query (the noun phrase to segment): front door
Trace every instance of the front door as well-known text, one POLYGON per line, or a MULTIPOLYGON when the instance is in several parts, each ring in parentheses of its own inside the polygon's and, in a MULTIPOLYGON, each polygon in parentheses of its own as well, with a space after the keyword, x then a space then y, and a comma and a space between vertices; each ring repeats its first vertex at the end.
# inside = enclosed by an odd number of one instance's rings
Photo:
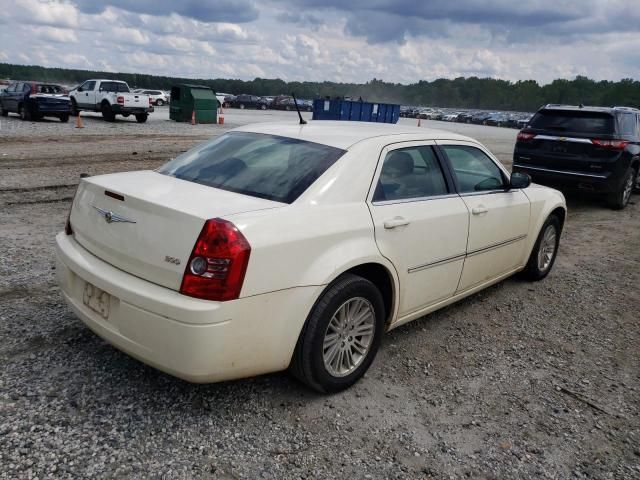
POLYGON ((506 189, 508 178, 507 174, 489 154, 473 144, 462 142, 439 145, 449 162, 460 194, 470 213, 467 253, 458 291, 462 292, 513 270, 522 265, 525 254, 526 238, 528 232, 530 213, 530 203, 527 196, 519 189, 511 190, 506 189))
POLYGON ((370 197, 369 205, 375 228, 375 237, 380 252, 394 264, 399 278, 399 319, 452 296, 456 290, 460 277, 464 260, 467 240, 469 214, 465 203, 453 190, 453 186, 447 181, 433 147, 433 142, 413 142, 394 145, 383 150, 375 182, 375 188, 370 197))

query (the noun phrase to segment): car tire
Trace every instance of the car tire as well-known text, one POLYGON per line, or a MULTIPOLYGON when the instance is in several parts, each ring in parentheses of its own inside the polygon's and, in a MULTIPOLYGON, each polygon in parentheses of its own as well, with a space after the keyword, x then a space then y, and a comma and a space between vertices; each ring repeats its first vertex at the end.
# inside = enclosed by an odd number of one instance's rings
POLYGON ((267 109, 266 105, 262 104, 260 107, 261 110, 265 110, 267 109))
POLYGON ((384 305, 381 293, 372 282, 356 275, 345 274, 332 283, 319 298, 306 321, 297 343, 290 367, 290 372, 299 380, 315 390, 326 393, 339 391, 348 388, 362 377, 373 361, 380 345, 385 326, 384 305))
POLYGON ((540 230, 539 234, 523 273, 524 278, 533 281, 537 281, 541 280, 547 276, 551 270, 555 262, 557 256, 561 232, 561 224, 560 220, 557 216, 552 214, 547 219, 540 230))
POLYGON ((7 117, 9 112, 6 110, 4 108, 1 102, 0 103, 0 115, 4 117, 7 117))
POLYGON ((245 105, 241 103, 240 105, 239 103, 239 108, 241 109, 245 109, 245 105))
POLYGON ((104 119, 109 122, 114 122, 115 120, 115 115, 112 110, 109 104, 105 102, 101 106, 101 112, 104 119))
POLYGON ((79 112, 76 101, 72 98, 70 102, 70 115, 75 116, 76 116, 80 113, 79 112))
POLYGON ((148 114, 136 114, 135 117, 137 122, 140 123, 144 123, 146 122, 148 118, 148 114))
POLYGON ((620 190, 609 195, 608 202, 610 207, 615 210, 620 210, 625 208, 629 202, 634 188, 637 172, 633 167, 629 167, 625 173, 623 182, 620 190))
POLYGON ((164 104, 164 103, 162 99, 158 99, 156 102, 156 106, 163 106, 164 104))
POLYGON ((62 123, 67 123, 69 119, 69 114, 61 114, 59 118, 62 123))
POLYGON ((26 121, 32 120, 31 119, 31 115, 28 108, 25 108, 24 104, 19 104, 18 107, 18 116, 19 114, 21 120, 26 121))

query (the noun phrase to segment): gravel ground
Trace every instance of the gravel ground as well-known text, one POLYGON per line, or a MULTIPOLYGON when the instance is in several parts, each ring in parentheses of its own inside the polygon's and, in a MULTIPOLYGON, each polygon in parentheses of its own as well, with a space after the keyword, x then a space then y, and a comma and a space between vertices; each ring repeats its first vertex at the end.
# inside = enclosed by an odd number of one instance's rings
MULTIPOLYGON (((53 236, 62 228, 79 174, 153 168, 197 143, 238 124, 296 117, 286 112, 227 111, 225 127, 169 123, 165 107, 152 115, 146 125, 124 120, 111 125, 98 118, 86 118, 84 130, 56 122, 21 122, 14 116, 0 120, 0 478, 165 478, 169 479, 302 478, 456 478, 499 479, 550 478, 640 479, 640 329, 638 323, 640 252, 640 196, 623 212, 608 211, 597 198, 568 197, 570 211, 554 271, 543 282, 529 283, 512 278, 463 301, 389 333, 367 376, 350 390, 331 396, 316 395, 283 373, 215 385, 193 385, 162 374, 117 351, 91 333, 65 306, 54 281, 53 236)), ((509 165, 515 130, 424 121, 422 125, 455 130, 479 139, 509 165)))

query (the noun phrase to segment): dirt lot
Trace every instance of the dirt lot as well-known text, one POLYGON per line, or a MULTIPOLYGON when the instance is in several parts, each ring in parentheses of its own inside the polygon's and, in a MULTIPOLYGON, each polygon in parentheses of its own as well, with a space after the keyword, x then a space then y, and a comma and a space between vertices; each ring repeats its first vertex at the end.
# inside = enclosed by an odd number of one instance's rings
MULTIPOLYGON (((54 235, 62 229, 79 174, 151 168, 225 129, 218 126, 189 126, 167 121, 166 109, 155 113, 145 125, 122 121, 110 125, 97 118, 85 118, 85 129, 77 130, 70 124, 20 122, 13 116, 0 122, 0 478, 308 478, 474 478, 483 479, 564 478, 640 479, 640 293, 640 196, 623 212, 608 211, 598 199, 569 198, 569 214, 556 267, 548 278, 533 284, 513 278, 450 307, 389 333, 368 375, 351 390, 332 396, 321 396, 309 391, 284 373, 215 385, 193 385, 164 375, 124 355, 93 335, 63 304, 54 279, 54 235)), ((424 121, 423 125, 456 130, 480 139, 508 165, 516 132, 512 130, 424 121)), ((228 112, 227 127, 252 121, 296 118, 288 113, 228 112)))

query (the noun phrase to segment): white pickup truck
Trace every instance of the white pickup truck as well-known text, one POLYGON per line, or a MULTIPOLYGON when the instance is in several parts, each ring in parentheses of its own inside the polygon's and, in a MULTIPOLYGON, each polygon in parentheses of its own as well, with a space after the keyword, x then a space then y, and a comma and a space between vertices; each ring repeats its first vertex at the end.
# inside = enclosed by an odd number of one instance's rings
POLYGON ((80 110, 101 112, 106 121, 114 121, 117 114, 128 117, 134 114, 137 122, 142 123, 146 122, 149 113, 154 111, 149 95, 131 92, 126 82, 114 80, 98 79, 86 81, 69 93, 71 104, 71 115, 77 115, 80 110))

